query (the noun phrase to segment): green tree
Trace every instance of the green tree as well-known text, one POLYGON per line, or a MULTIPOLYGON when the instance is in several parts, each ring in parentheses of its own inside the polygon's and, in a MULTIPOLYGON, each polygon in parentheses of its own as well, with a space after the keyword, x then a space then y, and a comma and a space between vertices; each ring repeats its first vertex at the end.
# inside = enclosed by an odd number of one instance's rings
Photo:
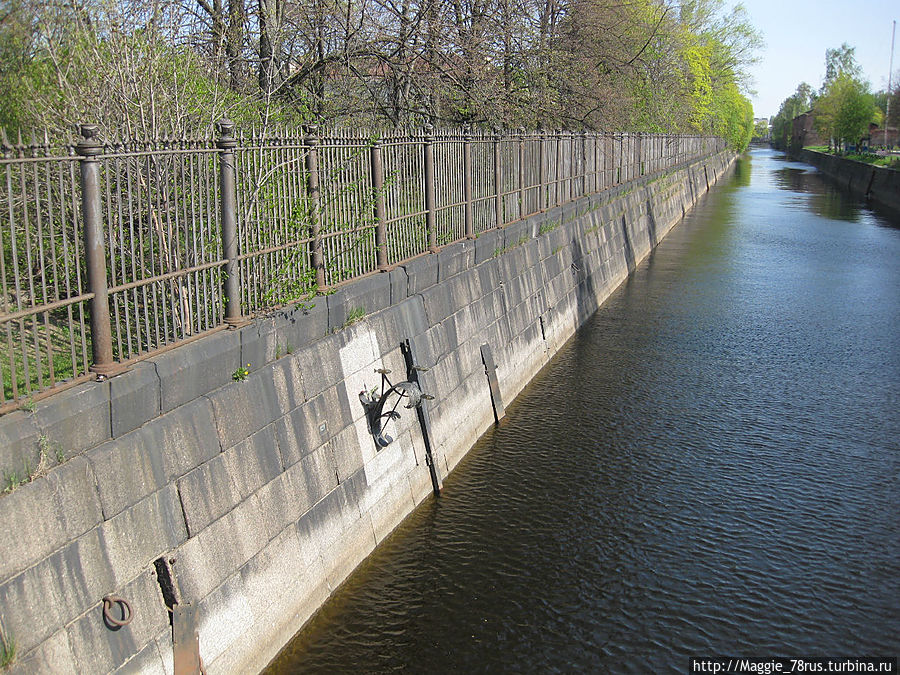
POLYGON ((711 118, 713 122, 710 130, 716 135, 726 139, 731 148, 740 152, 747 148, 753 133, 753 111, 752 104, 739 90, 735 83, 730 83, 719 92, 711 111, 711 118))
POLYGON ((753 132, 753 138, 760 139, 764 139, 768 137, 769 126, 767 121, 765 119, 761 119, 755 122, 753 132))
POLYGON ((855 57, 855 47, 851 47, 847 43, 843 43, 840 48, 830 49, 826 49, 826 68, 823 91, 827 88, 829 84, 843 74, 855 79, 861 80, 863 76, 862 69, 857 63, 855 57))
POLYGON ((815 124, 819 133, 831 139, 839 145, 854 144, 867 133, 869 123, 875 120, 877 110, 874 97, 869 91, 868 83, 855 78, 847 73, 841 73, 827 84, 815 105, 815 124))
POLYGON ((786 150, 790 139, 793 119, 804 112, 808 111, 812 107, 814 100, 814 92, 811 86, 804 81, 797 88, 794 94, 785 99, 782 103, 778 112, 772 122, 771 136, 773 145, 779 149, 786 150))

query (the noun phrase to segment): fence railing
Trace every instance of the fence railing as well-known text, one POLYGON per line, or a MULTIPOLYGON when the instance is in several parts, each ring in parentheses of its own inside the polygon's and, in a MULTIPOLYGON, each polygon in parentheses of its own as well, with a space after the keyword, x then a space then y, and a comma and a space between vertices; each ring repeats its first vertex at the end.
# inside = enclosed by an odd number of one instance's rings
POLYGON ((0 412, 65 382, 116 373, 124 362, 223 325, 240 325, 248 315, 312 296, 342 281, 391 266, 420 254, 623 182, 725 149, 722 139, 696 136, 546 132, 487 132, 463 130, 398 130, 377 134, 348 130, 318 135, 314 130, 236 135, 233 123, 222 120, 214 137, 100 143, 97 127, 83 124, 78 145, 52 144, 48 139, 0 137, 0 373, 3 387, 0 412))

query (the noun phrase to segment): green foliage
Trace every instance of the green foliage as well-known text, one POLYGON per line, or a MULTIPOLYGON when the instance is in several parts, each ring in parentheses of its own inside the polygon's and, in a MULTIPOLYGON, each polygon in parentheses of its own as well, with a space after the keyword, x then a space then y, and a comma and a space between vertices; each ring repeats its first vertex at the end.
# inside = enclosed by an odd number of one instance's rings
POLYGON ((70 132, 74 122, 95 122, 105 129, 109 138, 151 138, 166 134, 208 131, 213 121, 227 116, 242 126, 264 123, 303 122, 305 118, 298 110, 277 106, 231 89, 215 79, 202 55, 188 46, 173 41, 171 35, 154 25, 129 28, 128 8, 111 2, 103 14, 91 17, 87 11, 67 10, 47 14, 40 6, 16 0, 9 19, 0 24, 0 122, 3 128, 45 128, 55 135, 70 132))
POLYGON ((15 639, 13 635, 5 630, 0 620, 0 669, 5 670, 9 668, 15 661, 17 653, 17 647, 15 639))
POLYGON ((766 138, 768 136, 769 128, 768 124, 766 120, 759 120, 754 123, 753 138, 760 139, 766 138))
POLYGON ((232 377, 233 381, 241 382, 246 380, 250 373, 249 369, 251 364, 247 362, 246 366, 240 366, 233 372, 232 377))
MULTIPOLYGON (((883 156, 871 153, 848 153, 843 155, 847 159, 896 170, 900 169, 900 157, 883 156)), ((831 149, 826 146, 806 146, 804 149, 830 154, 840 154, 831 149)))
POLYGON ((276 345, 276 349, 275 358, 278 359, 287 354, 292 354, 294 350, 293 344, 289 342, 285 344, 279 343, 276 345))
POLYGON ((855 58, 855 47, 851 47, 847 43, 843 43, 840 48, 830 49, 826 49, 826 57, 825 62, 826 68, 823 89, 824 92, 831 83, 841 76, 846 76, 852 79, 858 80, 862 80, 863 76, 862 70, 855 58))
POLYGON ((523 245, 529 241, 530 237, 527 235, 522 235, 517 241, 513 242, 508 245, 503 247, 499 247, 495 248, 492 254, 494 258, 498 257, 518 247, 523 245))
POLYGON ((553 231, 559 227, 562 221, 549 221, 542 224, 539 229, 539 236, 553 231))
POLYGON ((348 312, 347 317, 342 327, 345 328, 358 322, 364 318, 366 314, 365 307, 355 307, 348 312))
POLYGON ((21 475, 16 471, 14 470, 8 472, 4 470, 3 483, 3 493, 10 493, 20 486, 25 484, 27 481, 27 476, 21 475))
POLYGON ((746 149, 753 134, 753 111, 751 102, 737 90, 737 86, 732 83, 727 86, 720 92, 712 111, 711 127, 714 134, 725 139, 733 150, 740 152, 746 149))
POLYGON ((35 3, 24 0, 7 0, 0 33, 0 126, 47 127, 53 132, 70 132, 73 122, 98 122, 111 138, 136 138, 208 130, 212 122, 226 115, 243 127, 314 120, 346 125, 365 124, 417 125, 427 120, 488 125, 635 131, 680 132, 709 130, 716 101, 731 83, 746 90, 746 69, 761 41, 740 4, 730 9, 724 0, 686 0, 677 7, 657 0, 631 0, 626 3, 566 2, 554 7, 551 21, 539 6, 523 6, 519 12, 491 0, 479 8, 447 2, 404 5, 402 18, 392 5, 383 7, 384 16, 350 3, 338 13, 300 2, 275 23, 261 21, 272 3, 163 3, 127 3, 120 0, 83 3, 35 3), (343 25, 356 25, 351 43, 343 25), (185 39, 187 25, 197 32, 185 39))
POLYGON ((771 139, 774 145, 782 150, 787 149, 790 140, 792 129, 792 122, 794 118, 810 109, 814 101, 814 93, 811 86, 804 82, 797 87, 794 94, 783 101, 777 114, 772 121, 771 139))
POLYGON ((841 72, 826 84, 814 107, 816 128, 823 137, 834 139, 839 145, 856 144, 862 136, 867 135, 869 123, 875 120, 877 110, 873 96, 869 93, 868 84, 845 72, 841 72))

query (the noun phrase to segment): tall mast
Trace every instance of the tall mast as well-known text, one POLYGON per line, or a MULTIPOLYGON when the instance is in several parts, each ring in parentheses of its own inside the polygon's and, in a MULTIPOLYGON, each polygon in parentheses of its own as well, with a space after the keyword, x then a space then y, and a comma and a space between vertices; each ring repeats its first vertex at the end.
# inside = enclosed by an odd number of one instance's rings
POLYGON ((890 61, 888 83, 886 109, 884 128, 884 145, 887 146, 887 136, 890 117, 890 111, 891 93, 894 47, 896 24, 896 20, 893 20, 892 37, 890 61))

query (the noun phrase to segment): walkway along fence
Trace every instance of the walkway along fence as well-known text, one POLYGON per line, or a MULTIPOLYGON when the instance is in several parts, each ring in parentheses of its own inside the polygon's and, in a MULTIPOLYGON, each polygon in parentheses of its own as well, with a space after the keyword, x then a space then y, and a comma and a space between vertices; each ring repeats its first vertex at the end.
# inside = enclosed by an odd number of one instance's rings
POLYGON ((623 182, 725 149, 722 139, 695 136, 537 132, 491 133, 455 130, 392 131, 376 135, 346 130, 318 137, 315 130, 236 135, 233 123, 222 120, 214 137, 101 143, 96 126, 81 125, 78 145, 51 144, 47 138, 12 141, 0 135, 0 260, 0 376, 3 385, 0 413, 64 382, 114 374, 124 362, 223 325, 239 326, 248 315, 310 297, 342 281, 392 266, 420 254, 623 182))

